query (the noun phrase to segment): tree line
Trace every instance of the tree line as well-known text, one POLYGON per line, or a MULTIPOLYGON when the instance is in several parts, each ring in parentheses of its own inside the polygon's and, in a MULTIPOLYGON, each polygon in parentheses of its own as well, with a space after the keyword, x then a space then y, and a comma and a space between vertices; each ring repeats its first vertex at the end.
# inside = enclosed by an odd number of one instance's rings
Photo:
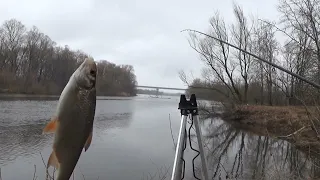
MULTIPOLYGON (((233 5, 234 23, 227 24, 217 11, 210 20, 210 29, 205 33, 235 45, 240 48, 256 55, 270 62, 275 63, 301 76, 320 84, 320 14, 318 13, 320 9, 320 0, 279 0, 277 9, 280 14, 280 20, 275 22, 265 19, 245 15, 241 6, 235 3, 233 5)), ((292 76, 256 59, 249 55, 211 38, 195 33, 190 33, 189 43, 191 48, 195 50, 199 55, 201 61, 206 65, 202 70, 202 76, 190 82, 184 72, 181 72, 180 76, 182 80, 192 86, 206 87, 211 89, 201 89, 189 88, 188 93, 196 93, 200 96, 219 101, 225 101, 242 104, 283 105, 295 105, 320 103, 320 90, 316 89, 310 85, 292 76)))
MULTIPOLYGON (((58 46, 49 36, 44 34, 35 25, 28 29, 19 21, 15 19, 11 19, 4 22, 0 28, 0 89, 2 92, 13 93, 38 94, 60 94, 72 74, 75 70, 89 55, 80 50, 72 50, 67 46, 58 46)), ((117 65, 105 60, 97 61, 98 74, 97 75, 97 95, 119 95, 132 96, 136 95, 136 86, 137 82, 133 66, 129 65, 117 65)))

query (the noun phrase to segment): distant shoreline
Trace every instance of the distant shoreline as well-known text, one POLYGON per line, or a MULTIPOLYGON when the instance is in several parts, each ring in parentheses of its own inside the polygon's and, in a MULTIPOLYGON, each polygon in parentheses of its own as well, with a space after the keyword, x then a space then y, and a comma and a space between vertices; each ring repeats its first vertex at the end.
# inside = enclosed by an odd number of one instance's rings
MULTIPOLYGON (((61 95, 54 95, 36 94, 28 94, 10 93, 0 93, 0 100, 12 100, 27 99, 34 100, 32 99, 47 100, 58 100, 60 96, 61 95)), ((126 96, 116 95, 118 96, 112 95, 98 95, 97 98, 97 100, 123 100, 130 99, 136 96, 126 96)))
MULTIPOLYGON (((3 100, 13 101, 16 100, 58 100, 60 96, 61 95, 54 95, 36 94, 29 94, 11 93, 0 93, 0 101, 3 100)), ((97 100, 130 100, 135 97, 138 97, 138 95, 142 95, 146 96, 149 94, 138 94, 134 96, 114 95, 97 95, 97 100)), ((158 98, 162 99, 164 98, 156 97, 151 97, 154 98, 158 98)), ((169 97, 173 97, 169 95, 168 97, 170 99, 169 97)))

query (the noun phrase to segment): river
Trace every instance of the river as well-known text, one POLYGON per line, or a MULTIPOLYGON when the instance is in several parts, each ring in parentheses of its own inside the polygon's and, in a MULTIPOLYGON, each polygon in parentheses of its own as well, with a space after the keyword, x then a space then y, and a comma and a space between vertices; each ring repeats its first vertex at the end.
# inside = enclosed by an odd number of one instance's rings
MULTIPOLYGON (((176 143, 180 122, 180 115, 178 109, 179 97, 151 98, 147 96, 140 95, 136 97, 125 98, 109 97, 98 97, 92 144, 87 152, 83 152, 75 170, 75 179, 83 179, 83 175, 86 180, 107 179, 113 180, 170 179, 174 154, 173 138, 176 143)), ((201 122, 205 138, 205 146, 210 176, 216 179, 242 179, 286 179, 294 177, 307 177, 311 175, 320 174, 318 169, 314 169, 315 159, 311 161, 301 152, 285 141, 268 137, 263 137, 238 129, 236 125, 225 122, 219 119, 212 119, 201 122)), ((44 100, 22 99, 0 101, 0 163, 2 180, 9 180, 32 179, 36 168, 37 179, 45 179, 45 168, 42 157, 46 163, 52 149, 53 134, 42 135, 42 130, 54 112, 57 103, 57 99, 44 100)), ((186 155, 186 179, 192 179, 192 167, 190 163, 195 154, 187 144, 186 155)))

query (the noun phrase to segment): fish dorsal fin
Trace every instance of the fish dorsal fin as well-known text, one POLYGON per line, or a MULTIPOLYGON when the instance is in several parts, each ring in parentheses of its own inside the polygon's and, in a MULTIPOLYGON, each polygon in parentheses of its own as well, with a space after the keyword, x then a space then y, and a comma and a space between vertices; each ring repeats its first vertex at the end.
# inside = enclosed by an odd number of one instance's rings
POLYGON ((86 141, 84 148, 85 148, 85 153, 87 151, 91 144, 92 138, 92 129, 86 141))
POLYGON ((43 130, 43 133, 48 133, 55 132, 56 128, 57 130, 58 122, 58 118, 56 117, 52 117, 50 121, 45 127, 43 130))
POLYGON ((53 150, 51 154, 50 155, 49 160, 48 158, 47 168, 49 168, 51 166, 55 167, 57 169, 59 169, 60 165, 60 164, 56 156, 56 154, 54 150, 53 150))

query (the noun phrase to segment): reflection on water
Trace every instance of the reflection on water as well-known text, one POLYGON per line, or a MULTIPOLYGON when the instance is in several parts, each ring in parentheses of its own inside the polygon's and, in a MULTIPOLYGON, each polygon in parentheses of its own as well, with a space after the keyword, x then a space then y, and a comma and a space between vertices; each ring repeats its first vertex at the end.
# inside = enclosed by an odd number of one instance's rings
POLYGON ((318 159, 314 158, 309 158, 308 152, 302 152, 298 150, 291 144, 286 141, 263 136, 259 136, 239 129, 237 125, 224 122, 220 120, 216 120, 206 126, 208 144, 208 163, 210 168, 211 174, 214 179, 235 179, 298 179, 319 178, 320 173, 318 159))

